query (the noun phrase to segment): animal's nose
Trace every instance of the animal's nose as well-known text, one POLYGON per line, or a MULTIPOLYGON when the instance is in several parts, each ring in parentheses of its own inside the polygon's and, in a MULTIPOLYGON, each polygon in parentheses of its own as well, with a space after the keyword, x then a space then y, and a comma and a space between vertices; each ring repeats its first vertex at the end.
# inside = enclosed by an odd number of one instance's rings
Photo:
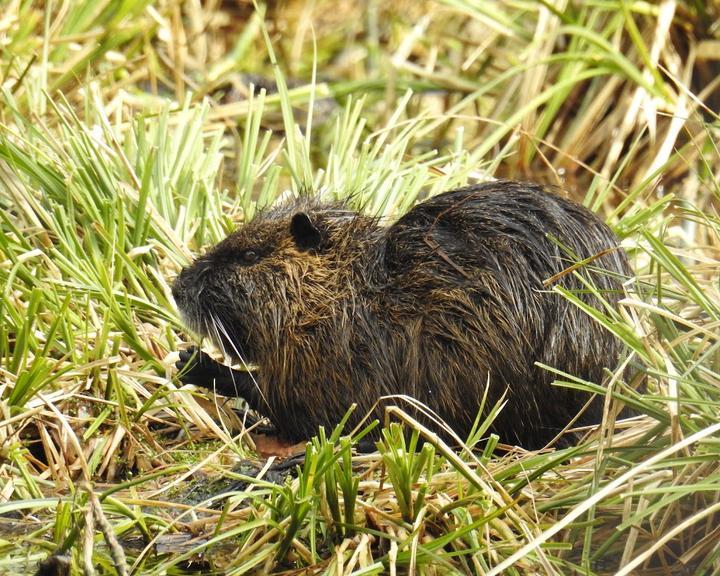
POLYGON ((212 267, 211 262, 204 258, 198 258, 192 263, 181 270, 174 282, 172 288, 172 294, 179 306, 183 299, 192 298, 197 298, 203 291, 209 275, 211 275, 212 267))
POLYGON ((187 280, 190 273, 189 271, 189 267, 184 267, 180 272, 174 282, 172 286, 172 294, 176 301, 180 299, 183 293, 185 284, 187 283, 187 280))

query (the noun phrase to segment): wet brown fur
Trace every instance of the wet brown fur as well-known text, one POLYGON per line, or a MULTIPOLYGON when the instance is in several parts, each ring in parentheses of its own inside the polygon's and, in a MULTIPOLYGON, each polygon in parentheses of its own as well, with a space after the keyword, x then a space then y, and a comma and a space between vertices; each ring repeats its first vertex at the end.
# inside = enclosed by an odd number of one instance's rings
MULTIPOLYGON (((216 341, 228 354, 258 367, 252 374, 236 372, 215 381, 220 392, 244 397, 254 409, 270 418, 282 436, 293 441, 312 437, 319 425, 334 426, 354 401, 359 405, 354 414, 359 418, 383 395, 406 394, 428 405, 462 437, 469 432, 487 384, 490 407, 507 391, 507 404, 493 426, 503 441, 534 448, 543 445, 568 423, 588 399, 585 393, 551 385, 554 375, 534 365, 537 361, 597 383, 603 380, 603 367, 615 367, 622 347, 612 335, 566 299, 542 284, 551 277, 571 291, 584 288, 575 275, 562 273, 576 261, 602 254, 581 271, 614 304, 621 293, 621 281, 632 272, 610 229, 585 208, 532 184, 502 181, 447 192, 417 205, 391 226, 383 226, 377 219, 354 212, 341 204, 323 204, 307 197, 259 215, 181 272, 173 290, 179 307, 190 327, 216 341)), ((598 401, 581 418, 579 424, 596 423, 601 415, 598 401)), ((212 389, 213 383, 192 370, 187 379, 212 389)), ((581 298, 592 306, 603 307, 595 297, 582 293, 581 298)), ((216 378, 222 371, 206 372, 216 378)))

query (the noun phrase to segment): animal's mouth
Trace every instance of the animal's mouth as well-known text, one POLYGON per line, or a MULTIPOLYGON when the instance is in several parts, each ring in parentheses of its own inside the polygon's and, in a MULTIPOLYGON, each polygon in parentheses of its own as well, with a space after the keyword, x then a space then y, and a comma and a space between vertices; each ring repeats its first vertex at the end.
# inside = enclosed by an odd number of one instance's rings
POLYGON ((253 360, 247 352, 247 347, 243 347, 235 336, 226 332, 219 332, 219 333, 207 335, 215 345, 217 347, 221 350, 225 357, 232 359, 235 362, 251 363, 253 360))
POLYGON ((208 338, 211 336, 202 322, 194 315, 190 314, 185 310, 178 306, 178 310, 183 324, 192 332, 202 338, 208 338))
POLYGON ((183 324, 192 331, 203 337, 209 336, 205 323, 201 320, 203 316, 201 311, 195 300, 187 297, 185 292, 177 290, 177 281, 173 287, 173 294, 176 306, 183 324))
POLYGON ((242 324, 238 319, 236 311, 228 307, 227 302, 218 301, 217 291, 208 289, 208 284, 203 277, 207 270, 202 262, 198 261, 191 266, 183 269, 175 281, 172 290, 176 305, 184 324, 197 335, 210 340, 224 356, 237 362, 249 363, 256 360, 251 352, 250 340, 242 324))
POLYGON ((228 318, 212 310, 201 307, 197 307, 191 310, 178 306, 182 320, 189 330, 201 337, 206 338, 227 358, 235 362, 251 364, 255 361, 247 338, 236 322, 223 322, 220 318, 228 318))

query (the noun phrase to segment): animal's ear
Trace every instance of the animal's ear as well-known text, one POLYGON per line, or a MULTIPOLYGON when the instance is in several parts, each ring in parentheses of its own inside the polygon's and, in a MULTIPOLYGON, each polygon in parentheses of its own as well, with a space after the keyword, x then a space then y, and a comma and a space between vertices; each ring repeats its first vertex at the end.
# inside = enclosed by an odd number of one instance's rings
POLYGON ((320 247, 322 240, 322 233, 315 225, 308 214, 304 212, 298 212, 292 218, 290 226, 290 230, 297 246, 304 250, 316 249, 320 247))

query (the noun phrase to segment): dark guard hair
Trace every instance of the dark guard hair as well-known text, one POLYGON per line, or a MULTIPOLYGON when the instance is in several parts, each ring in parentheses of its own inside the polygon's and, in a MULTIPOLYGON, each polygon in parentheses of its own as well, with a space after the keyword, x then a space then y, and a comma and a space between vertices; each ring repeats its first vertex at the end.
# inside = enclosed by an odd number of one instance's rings
MULTIPOLYGON (((389 227, 340 205, 304 198, 259 215, 180 273, 172 292, 189 327, 216 342, 228 355, 257 367, 251 372, 230 371, 205 357, 186 373, 185 380, 228 395, 245 397, 251 407, 270 418, 282 437, 293 441, 312 437, 320 424, 330 428, 341 419, 353 401, 359 405, 353 416, 359 420, 383 395, 406 394, 429 406, 463 438, 470 430, 487 385, 489 407, 507 391, 507 404, 493 425, 503 441, 534 449, 543 445, 571 421, 589 397, 582 392, 551 385, 554 375, 534 365, 538 361, 594 382, 602 382, 604 367, 615 367, 622 345, 586 314, 542 283, 552 277, 594 307, 603 306, 573 274, 562 274, 573 262, 602 254, 582 271, 613 305, 622 293, 621 281, 632 272, 610 229, 587 209, 533 184, 499 181, 446 192, 416 206, 389 227)), ((599 422, 602 403, 594 402, 579 420, 579 425, 599 422)))

